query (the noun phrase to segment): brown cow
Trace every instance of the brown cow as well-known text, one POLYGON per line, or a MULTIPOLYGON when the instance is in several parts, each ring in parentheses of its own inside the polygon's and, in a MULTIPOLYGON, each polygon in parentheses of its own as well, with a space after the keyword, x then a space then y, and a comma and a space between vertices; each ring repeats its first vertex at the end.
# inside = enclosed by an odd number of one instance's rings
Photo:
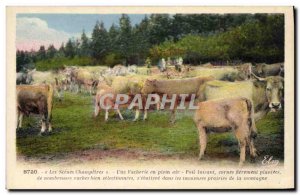
POLYGON ((270 64, 261 63, 256 65, 253 72, 258 76, 262 77, 275 76, 283 76, 284 72, 284 63, 280 63, 270 64))
MULTIPOLYGON (((214 78, 212 77, 194 77, 196 78, 175 79, 167 80, 147 79, 144 84, 141 92, 145 95, 148 94, 165 94, 170 97, 175 94, 178 98, 180 94, 186 94, 190 95, 195 94, 197 99, 197 97, 203 92, 201 90, 201 86, 208 81, 214 80, 214 78)), ((177 100, 174 109, 171 109, 172 113, 171 117, 170 122, 174 123, 175 121, 175 115, 177 104, 177 100)))
POLYGON ((53 91, 53 87, 50 85, 45 84, 43 85, 39 85, 35 86, 31 85, 23 85, 17 86, 17 112, 18 116, 17 128, 21 128, 22 127, 22 123, 23 115, 28 116, 31 114, 37 114, 42 116, 42 122, 41 133, 45 132, 46 129, 48 124, 48 130, 51 131, 52 129, 51 121, 52 115, 52 109, 53 91))
POLYGON ((194 121, 198 129, 199 133, 199 142, 200 146, 199 161, 204 154, 206 148, 207 142, 207 131, 213 131, 219 133, 226 132, 226 130, 233 130, 235 135, 238 140, 240 148, 240 165, 244 164, 246 152, 246 146, 249 145, 251 157, 256 157, 256 150, 254 146, 253 140, 256 136, 256 128, 254 120, 254 116, 253 107, 251 101, 245 98, 227 98, 229 99, 213 100, 198 103, 198 108, 195 113, 194 117, 194 121))

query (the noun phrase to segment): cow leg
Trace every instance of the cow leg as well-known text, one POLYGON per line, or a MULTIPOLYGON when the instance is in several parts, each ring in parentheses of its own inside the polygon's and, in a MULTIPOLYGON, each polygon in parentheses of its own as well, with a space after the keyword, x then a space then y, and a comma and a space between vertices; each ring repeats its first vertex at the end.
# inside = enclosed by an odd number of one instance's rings
POLYGON ((78 84, 78 92, 81 93, 82 93, 82 85, 80 84, 78 84))
POLYGON ((160 110, 160 103, 159 101, 156 105, 156 109, 159 110, 160 110))
POLYGON ((93 91, 93 86, 88 87, 91 88, 89 90, 91 96, 93 94, 92 89, 93 91))
POLYGON ((241 139, 239 140, 240 152, 240 159, 239 166, 242 166, 244 164, 246 155, 246 139, 241 139))
POLYGON ((171 110, 171 114, 170 123, 174 124, 176 119, 176 109, 175 108, 171 110))
POLYGON ((200 121, 197 125, 198 130, 199 134, 199 141, 200 151, 198 159, 201 160, 201 159, 204 154, 206 148, 207 142, 207 137, 206 132, 204 127, 201 123, 200 121))
POLYGON ((249 145, 250 152, 250 156, 253 158, 256 158, 257 156, 257 154, 256 149, 254 145, 254 141, 253 138, 250 138, 249 145))
MULTIPOLYGON (((20 117, 20 111, 19 110, 17 110, 17 123, 16 123, 16 129, 18 129, 19 128, 19 123, 20 123, 19 118, 20 117)), ((18 108, 17 108, 18 109, 18 108)))
POLYGON ((64 92, 63 88, 60 92, 60 99, 63 100, 64 98, 64 92))
POLYGON ((79 84, 75 85, 77 86, 77 93, 81 93, 81 85, 79 84))
POLYGON ((178 102, 178 98, 176 98, 175 102, 174 107, 171 111, 171 117, 170 121, 173 125, 175 123, 176 117, 176 113, 178 102))
POLYGON ((125 120, 124 119, 119 109, 117 109, 117 112, 121 120, 125 120))
POLYGON ((51 112, 48 116, 48 121, 47 119, 48 125, 48 130, 49 132, 52 131, 52 124, 51 123, 52 119, 52 115, 51 112))
POLYGON ((77 93, 78 91, 77 84, 73 83, 72 86, 72 90, 71 88, 72 92, 73 92, 77 93))
POLYGON ((140 113, 139 109, 136 109, 135 115, 135 119, 134 117, 133 121, 137 121, 139 117, 140 113))
POLYGON ((49 123, 48 130, 49 132, 52 131, 52 125, 50 121, 49 123))
POLYGON ((63 100, 62 99, 62 90, 58 90, 57 92, 59 101, 63 100))
POLYGON ((18 126, 16 127, 21 128, 22 128, 22 124, 23 116, 24 114, 21 112, 19 112, 18 117, 18 126))
POLYGON ((143 120, 146 120, 147 118, 147 109, 145 109, 144 112, 143 120))
POLYGON ((42 121, 42 125, 40 134, 45 132, 46 128, 46 119, 43 118, 42 121))
POLYGON ((97 117, 99 113, 100 109, 97 102, 96 101, 94 112, 94 117, 97 117))
POLYGON ((108 119, 109 110, 107 108, 105 111, 105 121, 109 120, 108 119))

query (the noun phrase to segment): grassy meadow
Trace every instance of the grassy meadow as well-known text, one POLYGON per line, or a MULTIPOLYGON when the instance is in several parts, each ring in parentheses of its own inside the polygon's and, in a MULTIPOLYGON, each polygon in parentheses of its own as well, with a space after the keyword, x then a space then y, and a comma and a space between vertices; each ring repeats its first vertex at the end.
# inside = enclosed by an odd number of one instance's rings
MULTIPOLYGON (((138 150, 144 153, 156 153, 161 155, 172 156, 183 158, 197 158, 199 149, 198 142, 198 133, 192 119, 193 112, 187 111, 177 113, 177 120, 175 124, 169 124, 169 112, 165 111, 154 111, 149 113, 147 122, 141 120, 133 123, 134 111, 122 110, 125 121, 120 121, 117 116, 112 111, 108 122, 104 122, 104 112, 100 112, 100 116, 93 118, 93 97, 82 94, 75 94, 66 92, 63 101, 59 101, 55 99, 53 107, 53 118, 52 123, 55 130, 43 136, 38 136, 40 129, 39 119, 34 117, 24 118, 22 129, 18 130, 17 135, 17 153, 27 158, 42 159, 49 156, 56 157, 63 157, 71 153, 96 149, 100 151, 108 151, 116 149, 122 149, 125 151, 138 150)), ((258 133, 255 143, 262 159, 264 155, 272 155, 277 158, 283 159, 283 112, 277 113, 270 113, 263 119, 257 123, 258 133)), ((221 134, 209 134, 208 146, 206 153, 206 158, 225 158, 238 159, 239 155, 238 144, 232 133, 225 133, 221 134)))

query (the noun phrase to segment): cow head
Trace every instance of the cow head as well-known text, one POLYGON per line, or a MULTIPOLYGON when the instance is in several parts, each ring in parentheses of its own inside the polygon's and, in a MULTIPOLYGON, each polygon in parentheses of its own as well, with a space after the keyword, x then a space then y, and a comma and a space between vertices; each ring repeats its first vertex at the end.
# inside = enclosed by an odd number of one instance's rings
POLYGON ((31 83, 33 80, 33 75, 36 70, 37 69, 33 69, 33 70, 28 71, 26 77, 26 79, 25 83, 27 84, 31 84, 31 83))
POLYGON ((244 64, 240 66, 237 68, 238 72, 238 75, 239 79, 243 80, 247 80, 251 79, 252 65, 253 64, 248 63, 246 64, 244 64))
POLYGON ((256 72, 256 74, 261 75, 259 76, 263 75, 263 68, 265 64, 257 64, 255 68, 256 72))
POLYGON ((280 67, 280 71, 279 75, 283 77, 284 77, 284 64, 281 64, 280 67))
POLYGON ((270 76, 265 78, 261 78, 253 74, 254 76, 258 81, 258 82, 262 82, 265 89, 265 93, 268 103, 269 107, 273 113, 274 112, 279 110, 282 108, 282 104, 284 96, 284 81, 283 77, 279 76, 270 76))
POLYGON ((141 91, 143 94, 150 94, 154 92, 156 85, 156 79, 147 79, 144 83, 143 87, 141 91))

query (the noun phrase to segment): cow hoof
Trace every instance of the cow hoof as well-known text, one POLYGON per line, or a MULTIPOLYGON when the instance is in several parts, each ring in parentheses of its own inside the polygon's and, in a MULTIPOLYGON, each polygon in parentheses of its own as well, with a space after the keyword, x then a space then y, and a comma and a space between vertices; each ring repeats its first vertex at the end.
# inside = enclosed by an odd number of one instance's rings
POLYGON ((256 161, 256 158, 251 156, 250 158, 250 162, 253 163, 257 162, 256 161))

